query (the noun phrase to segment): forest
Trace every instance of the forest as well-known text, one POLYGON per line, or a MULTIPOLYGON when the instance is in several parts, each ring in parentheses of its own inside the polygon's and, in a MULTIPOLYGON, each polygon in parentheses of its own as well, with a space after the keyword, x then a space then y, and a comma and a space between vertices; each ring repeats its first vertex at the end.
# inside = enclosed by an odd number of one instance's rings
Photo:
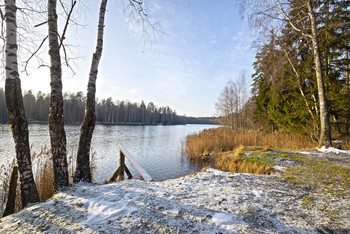
POLYGON ((277 1, 270 6, 253 2, 254 8, 250 8, 243 4, 244 10, 250 21, 252 28, 258 32, 260 36, 255 42, 257 53, 255 57, 252 90, 252 94, 249 99, 243 92, 246 88, 242 83, 244 77, 236 81, 230 81, 221 93, 216 105, 217 111, 222 118, 222 123, 236 129, 249 128, 262 129, 266 131, 281 131, 309 136, 315 142, 322 142, 326 137, 330 141, 332 131, 332 137, 349 136, 350 102, 349 58, 350 40, 350 28, 349 1, 296 1, 277 1))
MULTIPOLYGON (((320 126, 320 113, 318 89, 312 41, 311 37, 300 37, 300 32, 293 30, 292 25, 308 25, 309 18, 301 18, 300 8, 307 12, 305 6, 294 0, 294 4, 299 4, 299 11, 290 11, 290 19, 294 24, 285 24, 280 32, 271 32, 270 36, 256 55, 256 60, 254 64, 255 72, 253 76, 253 88, 256 107, 255 112, 255 118, 263 127, 274 129, 283 129, 298 133, 310 135, 317 139, 320 126)), ((349 1, 321 1, 314 5, 318 32, 317 36, 323 77, 330 124, 333 131, 342 134, 349 135, 350 104, 349 73, 350 26, 349 1)), ((305 33, 310 33, 310 29, 305 28, 305 33)))
MULTIPOLYGON (((102 124, 118 124, 135 125, 133 124, 150 125, 161 124, 165 125, 188 124, 211 124, 216 123, 215 118, 205 117, 201 118, 195 117, 190 117, 177 115, 176 111, 167 106, 165 107, 158 107, 152 102, 150 102, 146 105, 143 101, 139 104, 128 101, 118 101, 114 102, 111 97, 96 102, 96 122, 102 124)), ((35 94, 30 90, 23 93, 23 102, 26 115, 29 122, 34 123, 47 123, 49 114, 49 102, 50 96, 40 91, 35 94)), ((65 114, 64 119, 65 123, 70 124, 81 124, 83 120, 84 116, 86 96, 81 92, 75 93, 63 93, 64 111, 65 114)), ((0 123, 8 123, 8 116, 6 107, 4 90, 0 87, 0 123)))

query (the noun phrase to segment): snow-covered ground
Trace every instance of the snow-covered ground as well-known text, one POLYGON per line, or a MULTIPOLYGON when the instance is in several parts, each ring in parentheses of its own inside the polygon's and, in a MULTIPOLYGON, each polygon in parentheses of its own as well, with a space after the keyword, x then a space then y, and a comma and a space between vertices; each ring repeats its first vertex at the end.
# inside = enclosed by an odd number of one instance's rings
POLYGON ((333 147, 329 147, 327 148, 324 146, 320 147, 322 148, 317 148, 317 151, 324 153, 342 154, 345 154, 350 155, 350 150, 341 150, 333 147))
POLYGON ((175 179, 159 182, 150 182, 131 180, 105 185, 78 184, 55 195, 50 201, 33 205, 16 214, 0 219, 0 233, 132 233, 159 233, 164 232, 197 233, 326 233, 332 231, 347 234, 350 230, 350 202, 349 197, 336 199, 311 193, 307 187, 299 186, 283 181, 278 175, 267 176, 261 175, 226 173, 209 168, 207 171, 175 179))
POLYGON ((346 155, 350 155, 350 150, 341 150, 333 147, 329 147, 327 148, 324 146, 320 147, 322 148, 316 148, 316 150, 320 153, 309 151, 296 151, 301 154, 308 155, 323 156, 325 154, 329 154, 346 155))

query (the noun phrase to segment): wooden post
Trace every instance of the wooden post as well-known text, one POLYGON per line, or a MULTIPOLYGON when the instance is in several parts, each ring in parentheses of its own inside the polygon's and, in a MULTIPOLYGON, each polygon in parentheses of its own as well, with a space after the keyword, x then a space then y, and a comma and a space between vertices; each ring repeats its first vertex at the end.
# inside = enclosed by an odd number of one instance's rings
POLYGON ((109 177, 108 183, 113 182, 118 178, 119 178, 119 182, 120 181, 124 180, 124 171, 128 175, 128 179, 132 179, 132 175, 129 170, 125 164, 125 158, 127 158, 130 163, 140 175, 140 179, 148 181, 152 181, 152 179, 142 167, 138 165, 136 161, 133 157, 122 145, 118 145, 119 149, 120 156, 119 161, 119 166, 110 178, 109 177))
POLYGON ((119 181, 120 181, 124 180, 125 164, 125 156, 124 154, 120 149, 119 153, 120 151, 119 165, 120 169, 119 174, 119 181))
POLYGON ((16 191, 18 176, 18 169, 16 165, 13 169, 10 180, 10 183, 8 197, 5 210, 3 216, 4 217, 8 215, 13 214, 15 207, 16 191))

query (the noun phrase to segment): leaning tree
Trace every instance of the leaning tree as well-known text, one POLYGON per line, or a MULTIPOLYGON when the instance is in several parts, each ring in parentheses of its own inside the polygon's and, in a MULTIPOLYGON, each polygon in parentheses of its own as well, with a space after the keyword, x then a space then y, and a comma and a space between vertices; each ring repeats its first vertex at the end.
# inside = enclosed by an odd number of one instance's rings
MULTIPOLYGON (((96 84, 99 62, 102 54, 103 44, 104 23, 107 1, 108 0, 102 0, 100 5, 98 26, 97 41, 96 49, 92 59, 87 90, 87 98, 86 102, 84 120, 81 129, 76 163, 77 167, 74 181, 77 182, 82 181, 91 182, 90 161, 90 150, 92 137, 96 122, 95 103, 96 84)), ((146 29, 146 25, 150 26, 153 33, 161 33, 160 24, 151 22, 148 15, 145 10, 143 1, 133 0, 128 0, 130 11, 129 17, 134 18, 140 18, 142 23, 144 40, 148 40, 150 35, 146 29)))

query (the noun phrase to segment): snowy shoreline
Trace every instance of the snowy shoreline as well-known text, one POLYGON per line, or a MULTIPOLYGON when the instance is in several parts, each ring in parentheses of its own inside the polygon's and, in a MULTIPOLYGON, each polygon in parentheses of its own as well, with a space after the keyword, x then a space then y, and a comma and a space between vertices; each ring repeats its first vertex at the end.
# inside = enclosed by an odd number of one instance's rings
POLYGON ((279 175, 260 175, 227 173, 212 169, 206 171, 175 179, 159 182, 150 182, 131 180, 104 185, 77 184, 64 191, 54 195, 52 199, 44 203, 35 204, 16 214, 0 219, 0 233, 53 233, 101 233, 156 233, 166 231, 172 232, 207 233, 279 233, 314 233, 325 232, 348 233, 350 229, 350 197, 334 198, 327 195, 313 194, 307 186, 301 186, 286 182, 279 175))

